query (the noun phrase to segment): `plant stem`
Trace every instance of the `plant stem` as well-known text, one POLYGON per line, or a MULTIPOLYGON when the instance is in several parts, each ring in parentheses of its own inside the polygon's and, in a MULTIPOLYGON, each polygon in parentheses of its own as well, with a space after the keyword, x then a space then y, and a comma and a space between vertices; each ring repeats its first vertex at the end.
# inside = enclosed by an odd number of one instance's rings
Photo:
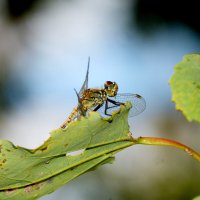
POLYGON ((133 138, 134 143, 138 144, 149 145, 153 145, 166 146, 170 146, 181 149, 182 150, 183 150, 195 159, 200 162, 200 155, 199 153, 195 151, 191 148, 185 145, 175 141, 168 139, 162 138, 146 137, 141 137, 137 138, 133 138))

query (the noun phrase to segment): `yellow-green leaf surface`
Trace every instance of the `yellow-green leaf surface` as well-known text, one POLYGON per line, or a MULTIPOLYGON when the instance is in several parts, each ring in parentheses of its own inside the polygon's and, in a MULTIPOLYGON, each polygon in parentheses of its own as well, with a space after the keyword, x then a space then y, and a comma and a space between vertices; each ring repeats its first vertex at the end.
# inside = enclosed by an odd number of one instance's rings
POLYGON ((130 102, 124 105, 126 106, 121 106, 120 110, 107 119, 103 119, 97 112, 90 112, 88 117, 82 117, 81 120, 71 122, 66 129, 57 129, 51 132, 50 138, 41 146, 33 150, 26 149, 21 147, 15 146, 10 142, 5 140, 0 140, 0 199, 25 200, 32 200, 54 191, 71 180, 84 173, 100 165, 110 162, 112 159, 114 154, 127 147, 133 145, 133 142, 129 132, 129 128, 127 120, 128 116, 128 112, 131 107, 130 102))
POLYGON ((200 122, 200 54, 189 54, 184 57, 183 61, 176 65, 175 68, 175 72, 170 81, 170 83, 172 90, 172 99, 176 104, 176 108, 177 110, 181 110, 186 117, 189 121, 196 120, 194 121, 200 122))

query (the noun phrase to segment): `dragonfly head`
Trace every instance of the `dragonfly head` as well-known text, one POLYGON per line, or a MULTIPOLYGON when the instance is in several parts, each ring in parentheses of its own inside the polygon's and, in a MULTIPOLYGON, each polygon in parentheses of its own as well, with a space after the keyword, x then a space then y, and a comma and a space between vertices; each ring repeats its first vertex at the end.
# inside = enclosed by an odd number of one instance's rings
POLYGON ((118 90, 118 86, 116 82, 106 81, 104 85, 105 90, 107 94, 109 97, 113 97, 117 95, 118 90))

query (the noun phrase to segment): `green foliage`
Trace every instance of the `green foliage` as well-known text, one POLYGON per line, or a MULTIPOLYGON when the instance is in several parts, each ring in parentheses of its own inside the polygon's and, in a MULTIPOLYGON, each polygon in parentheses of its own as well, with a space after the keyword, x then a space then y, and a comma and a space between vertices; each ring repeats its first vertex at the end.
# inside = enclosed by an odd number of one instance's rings
POLYGON ((57 129, 51 132, 51 136, 43 145, 36 149, 31 150, 15 146, 11 142, 4 140, 0 140, 0 199, 25 200, 32 200, 54 191, 71 180, 84 173, 100 165, 112 162, 114 154, 123 149, 134 144, 129 132, 129 128, 127 120, 128 116, 128 112, 131 107, 131 103, 127 103, 125 106, 121 106, 120 110, 107 119, 102 119, 99 114, 95 112, 91 112, 87 118, 82 117, 81 120, 70 123, 66 129, 57 129))
POLYGON ((175 68, 175 72, 170 81, 170 83, 172 90, 172 99, 176 104, 176 108, 177 110, 181 110, 186 117, 189 121, 196 120, 194 121, 200 122, 200 54, 189 54, 184 57, 183 61, 176 65, 175 68))

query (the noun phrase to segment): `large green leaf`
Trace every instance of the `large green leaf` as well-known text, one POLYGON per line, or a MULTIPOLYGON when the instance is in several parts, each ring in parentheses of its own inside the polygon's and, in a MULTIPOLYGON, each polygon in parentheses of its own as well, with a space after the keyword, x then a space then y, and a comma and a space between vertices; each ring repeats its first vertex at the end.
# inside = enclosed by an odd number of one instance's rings
POLYGON ((200 54, 189 54, 184 57, 183 61, 176 65, 175 68, 175 72, 170 81, 170 83, 172 90, 172 99, 176 104, 176 109, 181 110, 186 117, 189 121, 196 120, 194 121, 200 122, 200 54))
POLYGON ((72 122, 66 129, 57 129, 51 132, 50 138, 41 146, 36 149, 31 150, 15 146, 10 142, 5 140, 0 140, 0 199, 3 200, 5 199, 20 200, 36 199, 41 196, 54 191, 61 186, 80 175, 100 165, 110 162, 114 154, 123 149, 134 144, 129 132, 129 128, 127 120, 128 116, 128 112, 131 107, 130 102, 124 105, 126 106, 121 106, 120 110, 107 119, 101 118, 99 114, 95 112, 91 112, 87 118, 82 117, 81 120, 72 122), (78 155, 74 153, 79 152, 78 155))

